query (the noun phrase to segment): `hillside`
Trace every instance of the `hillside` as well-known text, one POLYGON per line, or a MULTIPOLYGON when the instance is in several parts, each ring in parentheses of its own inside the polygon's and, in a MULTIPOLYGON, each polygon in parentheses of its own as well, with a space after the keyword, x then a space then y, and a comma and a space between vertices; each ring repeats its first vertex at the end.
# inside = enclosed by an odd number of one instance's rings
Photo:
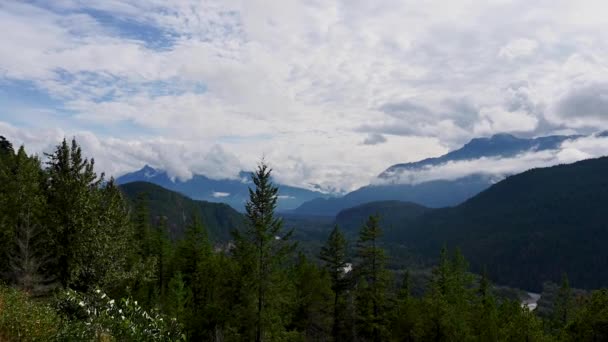
POLYGON ((243 216, 227 204, 193 200, 183 195, 154 184, 145 182, 134 182, 120 185, 120 187, 130 204, 134 204, 137 198, 138 194, 143 193, 147 194, 147 201, 151 217, 151 222, 156 222, 159 216, 167 216, 172 236, 179 236, 183 233, 184 229, 190 220, 193 214, 198 214, 209 233, 211 239, 217 241, 227 241, 230 237, 230 231, 242 225, 243 221, 243 216))
MULTIPOLYGON (((543 281, 558 281, 563 272, 567 273, 574 287, 595 288, 608 285, 608 275, 605 271, 608 264, 608 224, 605 205, 608 201, 608 157, 578 162, 574 164, 535 169, 509 177, 457 207, 435 210, 419 217, 413 225, 386 235, 387 241, 403 244, 427 257, 434 257, 442 246, 459 247, 477 272, 486 266, 491 278, 498 283, 534 290, 539 290, 543 281)), ((395 217, 400 214, 397 210, 389 216, 395 217)))
POLYGON ((343 210, 336 216, 335 223, 341 227, 347 233, 357 234, 363 222, 371 215, 379 215, 385 233, 389 233, 396 229, 400 229, 403 225, 413 221, 422 215, 432 210, 414 203, 395 201, 380 201, 365 204, 343 210))

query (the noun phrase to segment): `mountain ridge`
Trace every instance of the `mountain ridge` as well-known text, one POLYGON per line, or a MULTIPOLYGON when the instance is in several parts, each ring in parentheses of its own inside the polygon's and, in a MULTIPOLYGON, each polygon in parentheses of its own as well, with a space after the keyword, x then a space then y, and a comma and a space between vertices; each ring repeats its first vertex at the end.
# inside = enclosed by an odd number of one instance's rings
POLYGON ((473 160, 485 157, 512 157, 525 152, 551 150, 557 149, 564 141, 580 138, 582 135, 554 135, 527 139, 519 138, 509 134, 501 133, 490 137, 474 138, 460 148, 449 152, 440 157, 428 158, 416 162, 396 164, 389 167, 377 176, 380 183, 364 186, 341 197, 327 198, 317 198, 304 203, 291 212, 300 214, 334 216, 341 210, 361 204, 375 201, 388 200, 394 200, 417 203, 426 207, 437 208, 457 205, 486 189, 496 182, 496 176, 478 171, 457 179, 440 179, 414 184, 402 184, 397 182, 398 176, 402 171, 414 171, 455 161, 473 160))
MULTIPOLYGON (((170 178, 166 171, 156 169, 146 164, 142 169, 122 175, 116 179, 117 184, 125 184, 138 181, 143 181, 152 183, 173 191, 180 193, 192 199, 218 203, 226 203, 238 211, 243 212, 245 203, 249 196, 249 186, 252 184, 250 180, 250 172, 241 171, 239 174, 239 179, 213 179, 203 175, 195 174, 191 179, 184 181, 170 178)), ((328 196, 321 192, 300 188, 276 184, 280 187, 277 207, 278 211, 294 209, 306 201, 316 198, 323 198, 328 196)))

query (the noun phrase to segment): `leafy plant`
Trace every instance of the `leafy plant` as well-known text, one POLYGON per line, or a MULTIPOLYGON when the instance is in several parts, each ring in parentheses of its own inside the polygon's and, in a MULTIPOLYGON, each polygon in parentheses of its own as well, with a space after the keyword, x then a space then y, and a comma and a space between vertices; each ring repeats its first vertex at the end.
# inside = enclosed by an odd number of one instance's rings
POLYGON ((174 317, 170 319, 155 310, 148 311, 143 309, 136 301, 130 298, 124 298, 118 301, 112 299, 105 293, 98 289, 89 295, 68 289, 58 304, 59 308, 73 324, 68 324, 61 333, 61 338, 67 340, 75 339, 90 340, 111 340, 115 339, 133 341, 171 341, 186 340, 181 331, 181 326, 174 317))

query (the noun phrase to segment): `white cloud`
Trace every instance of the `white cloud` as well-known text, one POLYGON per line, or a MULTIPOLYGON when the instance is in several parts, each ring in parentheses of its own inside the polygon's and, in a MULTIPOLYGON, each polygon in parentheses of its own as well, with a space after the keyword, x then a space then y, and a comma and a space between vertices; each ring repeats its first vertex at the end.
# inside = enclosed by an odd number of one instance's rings
POLYGON ((222 198, 230 196, 230 193, 224 192, 213 192, 212 195, 214 198, 222 198))
POLYGON ((479 120, 475 125, 473 129, 475 134, 484 136, 504 132, 510 133, 517 132, 529 132, 534 130, 538 124, 538 120, 535 116, 524 111, 508 111, 500 107, 485 107, 480 110, 479 115, 479 120))
POLYGON ((514 59, 531 55, 538 47, 538 43, 534 40, 525 38, 521 38, 512 41, 500 48, 498 55, 505 58, 510 59, 514 59))
POLYGON ((419 170, 403 170, 392 175, 390 179, 376 179, 373 184, 383 184, 387 182, 401 184, 418 184, 438 180, 454 180, 475 174, 480 174, 492 177, 496 180, 534 168, 573 163, 581 160, 608 155, 608 137, 589 136, 565 141, 557 150, 529 151, 513 157, 504 158, 498 157, 486 157, 475 159, 449 162, 435 166, 429 166, 419 170))
POLYGON ((11 137, 26 142, 32 151, 43 151, 65 136, 80 135, 101 167, 114 176, 140 167, 145 163, 168 169, 172 176, 186 179, 194 173, 236 177, 239 169, 250 169, 264 153, 275 166, 277 177, 288 184, 346 191, 362 185, 389 165, 439 155, 473 137, 507 131, 538 135, 567 130, 583 130, 608 126, 608 122, 594 116, 566 118, 559 114, 560 105, 576 89, 608 79, 608 30, 601 14, 607 10, 604 1, 537 1, 399 1, 349 2, 233 0, 225 1, 99 0, 23 1, 11 0, 0 3, 0 32, 6 32, 0 45, 0 82, 25 82, 54 104, 37 103, 33 94, 11 100, 0 91, 0 122, 11 123, 11 137), (104 13, 103 21, 93 13, 104 13))

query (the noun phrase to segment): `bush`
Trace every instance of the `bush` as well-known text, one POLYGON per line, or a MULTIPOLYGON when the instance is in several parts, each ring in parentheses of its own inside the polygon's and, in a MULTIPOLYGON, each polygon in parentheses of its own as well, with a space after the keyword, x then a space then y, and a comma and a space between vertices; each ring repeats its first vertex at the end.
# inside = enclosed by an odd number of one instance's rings
POLYGON ((46 341, 53 340, 57 333, 58 328, 61 324, 61 320, 52 307, 29 298, 27 294, 18 290, 4 285, 0 285, 0 341, 46 341))
POLYGON ((150 341, 175 341, 185 339, 181 331, 181 327, 175 318, 169 319, 155 311, 146 311, 135 301, 129 298, 118 301, 110 298, 101 290, 96 290, 93 294, 88 295, 68 289, 58 303, 58 309, 70 321, 61 331, 58 338, 62 340, 105 340, 150 341))

